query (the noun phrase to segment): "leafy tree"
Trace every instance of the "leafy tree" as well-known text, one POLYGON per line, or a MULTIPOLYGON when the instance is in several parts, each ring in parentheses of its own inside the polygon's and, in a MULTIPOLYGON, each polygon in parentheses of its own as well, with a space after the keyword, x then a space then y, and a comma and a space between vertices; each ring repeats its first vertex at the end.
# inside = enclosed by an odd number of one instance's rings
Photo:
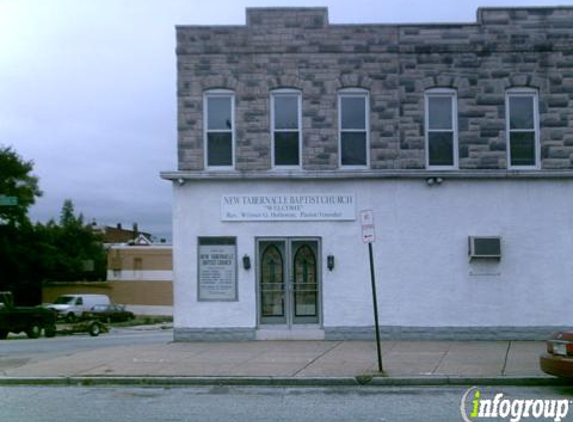
POLYGON ((53 219, 45 224, 32 225, 27 215, 28 209, 42 193, 38 186, 38 178, 32 174, 33 162, 23 160, 12 148, 0 146, 0 195, 15 196, 18 200, 17 206, 0 206, 0 289, 13 291, 17 304, 40 304, 42 282, 51 281, 104 280, 106 271, 106 252, 103 247, 103 243, 84 222, 83 215, 76 216, 72 200, 64 201, 58 225, 53 219), (89 261, 92 265, 86 266, 89 261))
POLYGON ((22 224, 27 218, 27 212, 29 207, 35 202, 35 198, 43 195, 38 186, 38 178, 31 174, 33 167, 33 162, 24 160, 10 147, 0 146, 0 195, 16 197, 19 203, 15 206, 0 206, 0 223, 3 221, 9 224, 22 224))
POLYGON ((44 261, 46 265, 46 279, 52 281, 104 280, 106 275, 106 252, 103 247, 102 239, 92 231, 90 225, 85 225, 82 214, 76 216, 72 201, 68 198, 64 203, 60 215, 60 221, 58 225, 51 221, 41 228, 43 233, 45 257, 44 261))
POLYGON ((28 209, 42 193, 38 186, 38 178, 32 174, 33 162, 24 160, 10 147, 0 145, 0 195, 12 197, 16 197, 18 202, 16 206, 0 206, 0 290, 10 290, 14 292, 16 300, 22 303, 37 303, 41 298, 40 282, 43 265, 35 247, 37 243, 36 233, 27 216, 28 209))
POLYGON ((0 290, 8 290, 13 292, 17 303, 22 304, 38 304, 41 300, 41 284, 44 270, 43 255, 39 249, 38 237, 35 228, 25 219, 20 225, 8 224, 0 225, 0 290))
POLYGON ((83 226, 83 216, 80 214, 79 218, 75 216, 74 206, 71 199, 65 199, 60 215, 60 226, 65 227, 74 227, 83 226))

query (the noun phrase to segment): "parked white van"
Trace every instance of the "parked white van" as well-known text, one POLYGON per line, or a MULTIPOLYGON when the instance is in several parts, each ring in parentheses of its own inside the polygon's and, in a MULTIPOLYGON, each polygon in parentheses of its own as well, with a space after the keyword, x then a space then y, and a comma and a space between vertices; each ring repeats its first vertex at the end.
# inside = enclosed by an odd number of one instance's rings
POLYGON ((95 305, 108 305, 112 303, 107 295, 95 294, 69 294, 65 295, 59 296, 53 304, 46 304, 45 307, 57 311, 59 317, 63 317, 71 321, 81 317, 83 313, 91 310, 95 305))

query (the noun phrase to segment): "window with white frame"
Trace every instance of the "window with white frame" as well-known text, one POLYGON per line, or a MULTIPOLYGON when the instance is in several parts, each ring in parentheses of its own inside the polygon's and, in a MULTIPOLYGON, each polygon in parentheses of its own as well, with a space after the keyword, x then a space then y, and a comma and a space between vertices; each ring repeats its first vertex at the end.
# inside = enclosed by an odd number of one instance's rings
POLYGON ((536 168, 539 164, 539 128, 538 103, 537 90, 522 88, 524 89, 513 89, 506 92, 506 121, 508 145, 508 159, 509 167, 514 168, 536 168))
POLYGON ((339 92, 339 138, 340 166, 344 167, 349 166, 367 166, 368 162, 368 130, 369 122, 368 92, 360 89, 349 89, 339 92))
POLYGON ((433 89, 426 91, 425 97, 425 112, 426 162, 428 168, 445 169, 457 168, 458 153, 457 126, 457 107, 456 92, 449 89, 433 89))
POLYGON ((205 137, 205 159, 207 168, 227 168, 233 166, 233 158, 234 130, 233 126, 234 118, 234 96, 231 91, 221 90, 214 90, 205 93, 204 99, 205 137))
POLYGON ((273 165, 276 167, 295 167, 300 166, 301 158, 301 92, 290 89, 281 89, 272 92, 271 99, 271 109, 273 157, 273 165))

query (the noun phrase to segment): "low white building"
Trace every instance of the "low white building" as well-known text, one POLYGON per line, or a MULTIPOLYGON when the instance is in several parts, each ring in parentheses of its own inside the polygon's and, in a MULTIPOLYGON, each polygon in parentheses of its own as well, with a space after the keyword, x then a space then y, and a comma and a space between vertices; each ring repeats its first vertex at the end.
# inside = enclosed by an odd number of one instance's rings
POLYGON ((566 304, 573 291, 570 281, 573 268, 569 256, 573 249, 573 242, 567 233, 572 227, 572 181, 539 180, 518 177, 506 180, 444 178, 440 184, 429 185, 424 177, 408 179, 362 178, 355 179, 283 180, 189 180, 175 191, 175 317, 177 338, 372 338, 373 314, 368 246, 363 242, 359 210, 374 210, 376 238, 373 246, 380 322, 383 338, 531 338, 572 323, 566 304), (265 214, 268 205, 244 205, 243 200, 281 202, 336 199, 343 197, 345 204, 270 206, 281 210, 274 215, 300 215, 308 208, 328 215, 343 214, 345 218, 294 219, 287 221, 254 217, 256 213, 265 214), (500 258, 471 259, 469 255, 470 236, 500 238, 500 258), (252 217, 227 219, 225 213, 245 214, 252 217), (238 198, 239 204, 232 206, 224 204, 230 198, 238 198), (333 269, 328 268, 328 256, 333 256, 333 269), (245 269, 244 256, 249 258, 251 268, 245 269))
POLYGON ((373 253, 382 338, 526 339, 541 338, 573 321, 567 305, 572 294, 573 168, 573 64, 562 54, 573 33, 560 24, 573 17, 573 8, 479 9, 477 24, 443 25, 329 25, 325 9, 248 9, 247 27, 178 27, 179 169, 161 175, 174 183, 174 323, 176 340, 253 339, 372 339, 374 321, 367 237, 374 234, 373 253))

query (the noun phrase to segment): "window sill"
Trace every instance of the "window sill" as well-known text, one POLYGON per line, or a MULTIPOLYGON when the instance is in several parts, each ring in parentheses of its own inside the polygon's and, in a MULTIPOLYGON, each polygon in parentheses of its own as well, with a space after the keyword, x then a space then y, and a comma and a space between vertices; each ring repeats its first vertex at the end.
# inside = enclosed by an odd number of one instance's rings
POLYGON ((382 170, 364 169, 348 170, 344 169, 328 170, 304 170, 300 168, 290 169, 275 168, 263 171, 239 171, 235 170, 221 171, 200 170, 196 171, 169 171, 160 173, 163 179, 175 181, 179 179, 188 180, 216 179, 225 180, 239 180, 243 179, 254 180, 279 180, 284 179, 301 180, 313 179, 317 180, 354 179, 424 179, 430 177, 441 177, 445 179, 573 179, 573 170, 510 169, 506 170, 436 170, 432 169, 418 170, 382 170))

